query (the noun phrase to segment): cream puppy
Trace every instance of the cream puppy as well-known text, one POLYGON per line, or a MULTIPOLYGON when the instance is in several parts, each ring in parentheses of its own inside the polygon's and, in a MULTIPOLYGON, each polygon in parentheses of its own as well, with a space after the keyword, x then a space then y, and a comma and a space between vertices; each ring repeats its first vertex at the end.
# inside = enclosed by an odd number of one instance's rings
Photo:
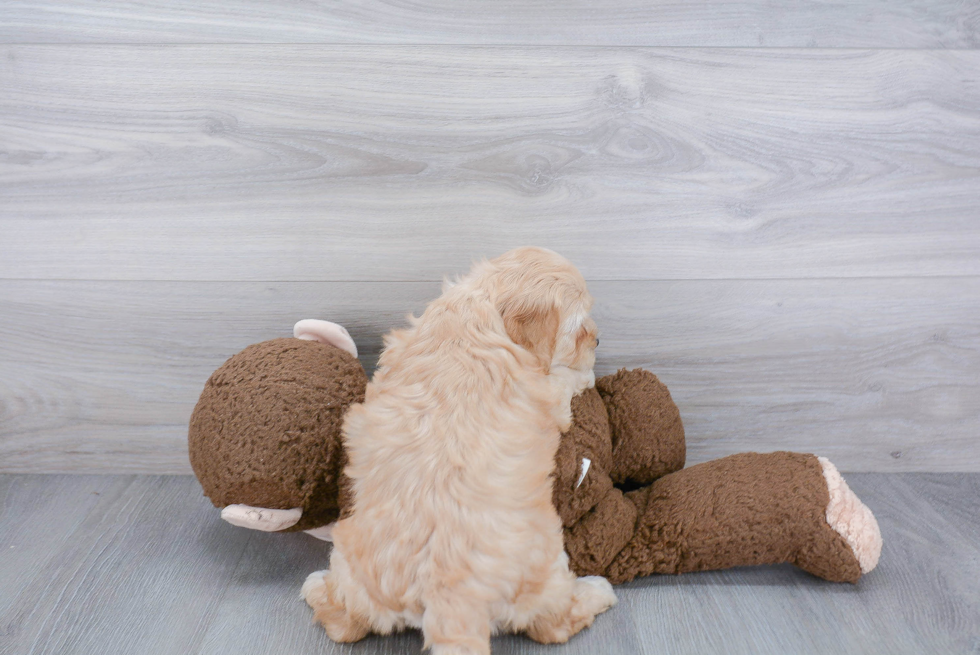
POLYGON ((354 496, 353 515, 335 524, 329 570, 312 573, 301 592, 333 641, 357 641, 372 631, 385 634, 408 626, 422 628, 426 645, 435 654, 489 654, 491 634, 497 631, 524 631, 540 643, 564 642, 617 601, 610 585, 603 577, 577 578, 568 570, 560 521, 552 504, 551 475, 560 432, 569 426, 571 396, 592 385, 597 329, 589 314, 593 301, 578 270, 555 252, 525 247, 477 264, 463 279, 444 285, 443 292, 408 329, 391 332, 363 404, 350 408, 344 426, 354 496))

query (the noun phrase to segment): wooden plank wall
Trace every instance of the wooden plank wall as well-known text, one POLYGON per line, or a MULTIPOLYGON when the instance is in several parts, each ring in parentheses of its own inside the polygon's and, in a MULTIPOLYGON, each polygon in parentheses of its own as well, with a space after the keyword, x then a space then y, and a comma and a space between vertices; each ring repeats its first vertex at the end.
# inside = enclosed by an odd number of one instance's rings
POLYGON ((465 270, 472 259, 527 243, 555 248, 576 262, 591 283, 602 333, 597 373, 643 365, 669 385, 686 421, 691 463, 743 450, 798 449, 828 455, 845 471, 980 471, 980 5, 949 1, 793 2, 778 10, 762 0, 677 3, 463 3, 433 0, 418 3, 180 2, 155 4, 99 1, 0 4, 0 471, 186 473, 186 421, 208 373, 248 343, 287 334, 297 318, 321 317, 347 324, 372 367, 384 332, 438 293, 440 277, 465 270))

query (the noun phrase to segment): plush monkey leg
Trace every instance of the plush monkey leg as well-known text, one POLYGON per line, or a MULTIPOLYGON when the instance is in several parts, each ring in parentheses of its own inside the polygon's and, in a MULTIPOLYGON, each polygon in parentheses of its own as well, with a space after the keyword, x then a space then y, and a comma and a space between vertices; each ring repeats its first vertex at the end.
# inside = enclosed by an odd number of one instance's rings
POLYGON ((848 488, 830 463, 813 455, 783 452, 763 454, 744 453, 693 466, 663 477, 648 486, 625 494, 638 510, 633 537, 608 566, 604 574, 615 584, 643 575, 720 569, 738 566, 789 562, 826 580, 855 582, 876 565, 882 541, 875 518, 848 488))
POLYGON ((651 372, 641 369, 630 370, 622 369, 616 373, 596 379, 596 387, 605 405, 612 437, 612 462, 608 472, 613 482, 633 487, 650 484, 659 477, 684 468, 686 450, 684 430, 679 411, 666 386, 651 372))
POLYGON ((601 396, 609 417, 609 426, 612 432, 612 465, 608 471, 614 483, 635 487, 649 484, 661 476, 684 468, 685 447, 684 440, 684 425, 681 421, 681 416, 665 385, 652 372, 639 368, 631 371, 624 369, 596 380, 595 387, 601 396))

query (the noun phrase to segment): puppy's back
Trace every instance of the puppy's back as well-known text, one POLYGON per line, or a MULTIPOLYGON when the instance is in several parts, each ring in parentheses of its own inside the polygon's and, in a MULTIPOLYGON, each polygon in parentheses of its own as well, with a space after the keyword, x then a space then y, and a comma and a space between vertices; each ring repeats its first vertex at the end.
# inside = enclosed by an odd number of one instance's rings
POLYGON ((363 405, 350 409, 344 427, 354 491, 354 514, 336 527, 335 543, 344 553, 353 574, 378 601, 413 624, 434 591, 449 589, 460 599, 474 595, 487 604, 510 600, 520 593, 522 582, 543 578, 561 551, 560 524, 551 503, 550 475, 560 430, 551 410, 556 396, 543 373, 531 366, 526 352, 512 344, 490 299, 459 285, 431 304, 411 328, 391 334, 363 405))

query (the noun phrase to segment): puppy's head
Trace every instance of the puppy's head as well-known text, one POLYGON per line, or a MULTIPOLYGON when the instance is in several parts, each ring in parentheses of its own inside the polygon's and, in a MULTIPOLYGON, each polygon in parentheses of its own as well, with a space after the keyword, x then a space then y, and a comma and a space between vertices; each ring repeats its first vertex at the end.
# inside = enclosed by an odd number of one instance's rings
POLYGON ((534 355, 541 369, 547 373, 554 366, 563 366, 582 371, 590 371, 594 364, 594 352, 598 341, 596 325, 589 315, 593 300, 580 273, 569 261, 552 251, 540 248, 526 247, 510 251, 488 262, 485 277, 489 293, 503 321, 506 332, 512 341, 534 355))

